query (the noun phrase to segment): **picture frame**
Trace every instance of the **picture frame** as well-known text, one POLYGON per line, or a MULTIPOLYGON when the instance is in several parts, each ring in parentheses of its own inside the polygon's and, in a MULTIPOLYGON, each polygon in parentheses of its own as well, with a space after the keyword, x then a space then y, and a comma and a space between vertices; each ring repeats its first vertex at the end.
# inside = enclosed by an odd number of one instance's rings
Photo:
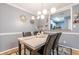
POLYGON ((20 20, 24 23, 25 23, 27 19, 25 15, 20 15, 20 20))

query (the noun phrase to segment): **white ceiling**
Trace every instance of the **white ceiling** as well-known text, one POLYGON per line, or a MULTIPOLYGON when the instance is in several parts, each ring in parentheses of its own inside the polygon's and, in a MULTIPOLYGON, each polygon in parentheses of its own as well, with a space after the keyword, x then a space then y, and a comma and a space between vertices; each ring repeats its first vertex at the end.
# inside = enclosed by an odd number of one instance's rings
POLYGON ((50 10, 52 7, 56 7, 57 10, 66 6, 72 3, 10 3, 20 8, 33 15, 37 15, 37 11, 40 11, 44 9, 50 10))

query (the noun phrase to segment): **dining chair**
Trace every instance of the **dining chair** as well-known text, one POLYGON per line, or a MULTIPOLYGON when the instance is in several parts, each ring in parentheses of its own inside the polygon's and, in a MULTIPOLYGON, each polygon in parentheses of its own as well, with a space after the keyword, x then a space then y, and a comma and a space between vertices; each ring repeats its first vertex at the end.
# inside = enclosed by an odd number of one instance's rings
POLYGON ((23 37, 30 36, 32 35, 31 32, 22 32, 23 37))
POLYGON ((54 51, 56 48, 56 52, 58 56, 58 44, 60 37, 62 33, 61 32, 56 34, 58 35, 57 36, 54 42, 54 45, 52 47, 52 52, 54 56, 54 51))
POLYGON ((33 34, 36 35, 37 35, 38 31, 34 31, 33 34))
MULTIPOLYGON (((31 36, 32 35, 31 32, 22 32, 23 37, 31 36)), ((24 55, 26 55, 26 48, 24 48, 26 46, 23 46, 24 52, 24 55)))
POLYGON ((49 34, 46 41, 45 45, 40 48, 41 49, 37 51, 37 54, 44 55, 51 55, 51 51, 52 47, 54 44, 54 42, 56 38, 57 34, 49 34))

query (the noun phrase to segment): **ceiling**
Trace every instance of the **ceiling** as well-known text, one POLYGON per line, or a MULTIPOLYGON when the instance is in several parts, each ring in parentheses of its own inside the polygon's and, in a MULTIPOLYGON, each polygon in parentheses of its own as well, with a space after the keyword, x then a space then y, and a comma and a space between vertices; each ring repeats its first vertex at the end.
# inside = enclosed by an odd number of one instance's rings
POLYGON ((33 15, 37 15, 37 11, 40 11, 44 9, 50 10, 52 7, 55 7, 57 10, 71 4, 72 3, 10 3, 20 8, 33 15))
POLYGON ((70 16, 70 10, 69 9, 58 13, 56 13, 51 16, 55 17, 59 17, 70 16))

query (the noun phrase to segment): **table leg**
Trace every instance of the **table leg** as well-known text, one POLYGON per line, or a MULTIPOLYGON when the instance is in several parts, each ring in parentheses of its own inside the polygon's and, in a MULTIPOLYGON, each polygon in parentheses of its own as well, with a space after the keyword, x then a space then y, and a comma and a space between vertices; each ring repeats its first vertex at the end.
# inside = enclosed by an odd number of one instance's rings
POLYGON ((19 55, 21 55, 21 45, 19 40, 18 43, 18 47, 19 45, 18 51, 19 49, 19 55))
POLYGON ((72 55, 72 49, 70 47, 70 55, 72 55))
POLYGON ((26 46, 24 44, 24 55, 26 55, 26 46))

